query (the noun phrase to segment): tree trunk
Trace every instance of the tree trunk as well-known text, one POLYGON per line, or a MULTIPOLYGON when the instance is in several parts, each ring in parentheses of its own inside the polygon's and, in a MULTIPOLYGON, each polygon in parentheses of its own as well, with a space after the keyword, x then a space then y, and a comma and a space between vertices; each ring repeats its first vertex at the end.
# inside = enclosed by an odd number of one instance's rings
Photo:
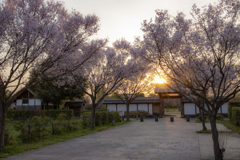
POLYGON ((207 130, 205 123, 205 114, 203 110, 201 111, 202 113, 202 124, 203 130, 207 130))
POLYGON ((5 125, 6 119, 6 111, 5 107, 1 101, 0 99, 0 152, 4 152, 5 148, 4 143, 5 129, 5 127, 6 123, 5 125))
POLYGON ((95 104, 93 104, 92 107, 91 122, 91 128, 94 129, 95 127, 95 104))
POLYGON ((126 118, 127 116, 127 121, 129 121, 129 103, 127 103, 126 106, 127 106, 127 110, 126 115, 127 113, 126 118))
POLYGON ((223 155, 221 150, 219 146, 218 132, 216 124, 216 117, 215 115, 213 116, 208 117, 210 118, 211 126, 212 134, 213 144, 214 154, 215 160, 223 160, 223 155))

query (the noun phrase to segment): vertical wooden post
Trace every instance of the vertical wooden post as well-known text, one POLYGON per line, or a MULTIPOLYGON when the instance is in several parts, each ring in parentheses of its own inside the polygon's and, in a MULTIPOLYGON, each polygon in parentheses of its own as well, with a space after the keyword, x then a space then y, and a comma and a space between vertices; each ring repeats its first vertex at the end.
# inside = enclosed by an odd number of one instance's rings
POLYGON ((160 92, 159 96, 160 100, 160 110, 159 114, 163 116, 164 116, 164 100, 162 94, 160 92))
POLYGON ((148 104, 148 114, 149 112, 149 102, 148 104))
POLYGON ((181 104, 180 102, 181 106, 181 116, 183 119, 184 115, 184 103, 182 101, 182 97, 180 98, 181 104))

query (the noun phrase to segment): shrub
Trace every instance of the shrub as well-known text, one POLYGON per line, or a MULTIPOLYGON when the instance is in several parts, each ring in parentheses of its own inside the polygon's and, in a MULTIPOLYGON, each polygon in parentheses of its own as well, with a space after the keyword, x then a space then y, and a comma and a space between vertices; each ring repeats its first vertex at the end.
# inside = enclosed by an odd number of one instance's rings
MULTIPOLYGON (((200 113, 199 115, 198 113, 197 118, 202 122, 203 117, 200 113)), ((205 120, 208 118, 206 114, 205 116, 205 120)))
POLYGON ((10 142, 12 139, 12 135, 11 135, 9 130, 5 127, 5 131, 4 134, 5 132, 4 139, 4 144, 5 146, 10 144, 10 142))
POLYGON ((95 115, 95 126, 99 126, 102 125, 102 112, 96 112, 95 115))
POLYGON ((106 111, 100 112, 101 114, 102 120, 102 124, 106 124, 109 123, 108 118, 108 112, 106 111))
POLYGON ((228 105, 228 116, 231 121, 232 119, 232 108, 235 107, 240 107, 240 103, 231 103, 231 101, 228 105))
POLYGON ((224 118, 228 117, 228 113, 222 113, 222 116, 226 117, 224 118))
POLYGON ((115 120, 115 122, 121 122, 121 117, 119 116, 119 112, 117 111, 111 111, 108 113, 112 113, 113 115, 113 120, 115 120))
MULTIPOLYGON (((121 117, 120 119, 119 112, 117 111, 96 111, 95 116, 95 126, 98 126, 104 124, 111 123, 114 119, 115 121, 116 122, 121 122, 121 117)), ((89 127, 91 123, 91 112, 84 112, 83 114, 82 112, 83 120, 82 118, 83 122, 83 128, 89 127)))
MULTIPOLYGON (((129 113, 129 117, 134 118, 137 116, 140 117, 142 113, 143 118, 144 117, 149 117, 150 115, 147 111, 141 110, 137 111, 130 111, 129 113)), ((124 114, 126 116, 127 115, 126 110, 124 114)))
POLYGON ((70 130, 77 130, 77 129, 79 125, 80 124, 76 121, 72 121, 74 122, 71 122, 70 130))
MULTIPOLYGON (((4 135, 5 133, 4 138, 4 144, 5 146, 10 144, 10 142, 12 139, 12 134, 11 134, 9 129, 8 129, 6 125, 4 129, 4 135)), ((8 120, 10 119, 6 118, 6 122, 10 121, 8 120)))
POLYGON ((18 138, 22 140, 23 143, 28 143, 33 140, 37 138, 39 139, 49 134, 50 134, 49 124, 50 122, 50 118, 46 117, 44 118, 37 116, 33 116, 32 119, 28 119, 27 121, 19 121, 14 124, 15 130, 19 132, 20 133, 18 137, 18 138))
POLYGON ((56 135, 60 133, 61 131, 60 132, 60 127, 61 125, 59 121, 53 121, 53 119, 51 125, 52 123, 52 135, 56 135))
POLYGON ((32 132, 30 131, 32 130, 29 120, 28 122, 26 121, 19 121, 15 123, 14 126, 15 130, 19 132, 19 135, 17 137, 22 140, 23 143, 27 143, 31 141, 32 140, 33 140, 32 132))
POLYGON ((92 118, 89 116, 83 115, 82 122, 82 126, 83 128, 90 127, 91 121, 90 119, 92 118))
POLYGON ((56 119, 60 113, 62 113, 67 114, 67 115, 69 119, 73 117, 73 110, 8 110, 7 114, 7 118, 15 120, 24 120, 34 117, 32 116, 37 116, 42 117, 47 116, 51 118, 56 119))
POLYGON ((240 108, 238 107, 233 107, 232 110, 232 119, 231 119, 234 124, 240 126, 240 108))
POLYGON ((114 119, 114 113, 112 112, 108 112, 108 122, 111 123, 114 119))
POLYGON ((219 119, 217 120, 222 119, 226 117, 219 113, 216 115, 216 119, 219 119))
POLYGON ((71 123, 71 122, 68 115, 64 113, 60 113, 56 119, 56 120, 52 122, 52 134, 55 135, 65 131, 70 131, 72 130, 71 123))
POLYGON ((91 112, 87 111, 89 112, 84 112, 80 115, 85 116, 91 116, 91 112))
POLYGON ((28 110, 8 110, 7 114, 7 118, 17 120, 25 119, 26 121, 26 119, 30 118, 30 115, 28 110))
POLYGON ((62 113, 67 115, 67 119, 71 119, 72 118, 74 114, 73 115, 73 110, 69 109, 71 110, 60 110, 62 109, 57 110, 51 109, 53 110, 45 110, 45 116, 55 119, 57 119, 58 116, 60 116, 58 115, 62 113))

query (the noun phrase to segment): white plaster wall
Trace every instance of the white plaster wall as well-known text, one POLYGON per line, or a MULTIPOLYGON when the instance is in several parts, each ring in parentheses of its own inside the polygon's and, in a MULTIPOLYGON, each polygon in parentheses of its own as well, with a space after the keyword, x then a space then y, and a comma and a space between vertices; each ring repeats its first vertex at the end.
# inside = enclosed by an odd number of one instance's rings
POLYGON ((152 115, 153 114, 152 111, 152 104, 149 104, 149 114, 152 115))
POLYGON ((228 113, 228 103, 224 103, 222 106, 222 113, 228 113))
POLYGON ((195 104, 191 103, 184 103, 184 111, 185 115, 195 115, 196 114, 195 111, 195 104))
POLYGON ((22 99, 18 99, 16 102, 17 107, 18 106, 22 105, 22 99))
POLYGON ((196 106, 197 114, 201 113, 199 111, 199 110, 198 106, 197 108, 196 106))
POLYGON ((34 103, 35 99, 29 99, 29 105, 36 105, 34 103))
POLYGON ((146 104, 138 104, 138 110, 143 110, 148 112, 148 105, 146 104))
POLYGON ((41 100, 39 99, 35 99, 35 105, 41 105, 41 100))
POLYGON ((117 111, 126 111, 126 105, 124 104, 117 104, 117 111))
POLYGON ((108 104, 107 107, 108 110, 111 111, 116 111, 116 104, 108 104))
POLYGON ((129 109, 129 111, 137 111, 137 104, 130 104, 129 109))
POLYGON ((221 106, 218 111, 218 113, 221 113, 221 106))

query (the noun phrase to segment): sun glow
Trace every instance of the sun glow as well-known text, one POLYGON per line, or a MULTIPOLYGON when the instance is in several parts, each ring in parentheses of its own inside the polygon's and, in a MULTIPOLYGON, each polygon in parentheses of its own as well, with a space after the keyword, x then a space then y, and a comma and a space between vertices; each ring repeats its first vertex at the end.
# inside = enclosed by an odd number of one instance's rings
POLYGON ((162 78, 159 78, 159 76, 155 76, 154 80, 152 81, 155 83, 161 84, 166 83, 166 80, 162 78))

